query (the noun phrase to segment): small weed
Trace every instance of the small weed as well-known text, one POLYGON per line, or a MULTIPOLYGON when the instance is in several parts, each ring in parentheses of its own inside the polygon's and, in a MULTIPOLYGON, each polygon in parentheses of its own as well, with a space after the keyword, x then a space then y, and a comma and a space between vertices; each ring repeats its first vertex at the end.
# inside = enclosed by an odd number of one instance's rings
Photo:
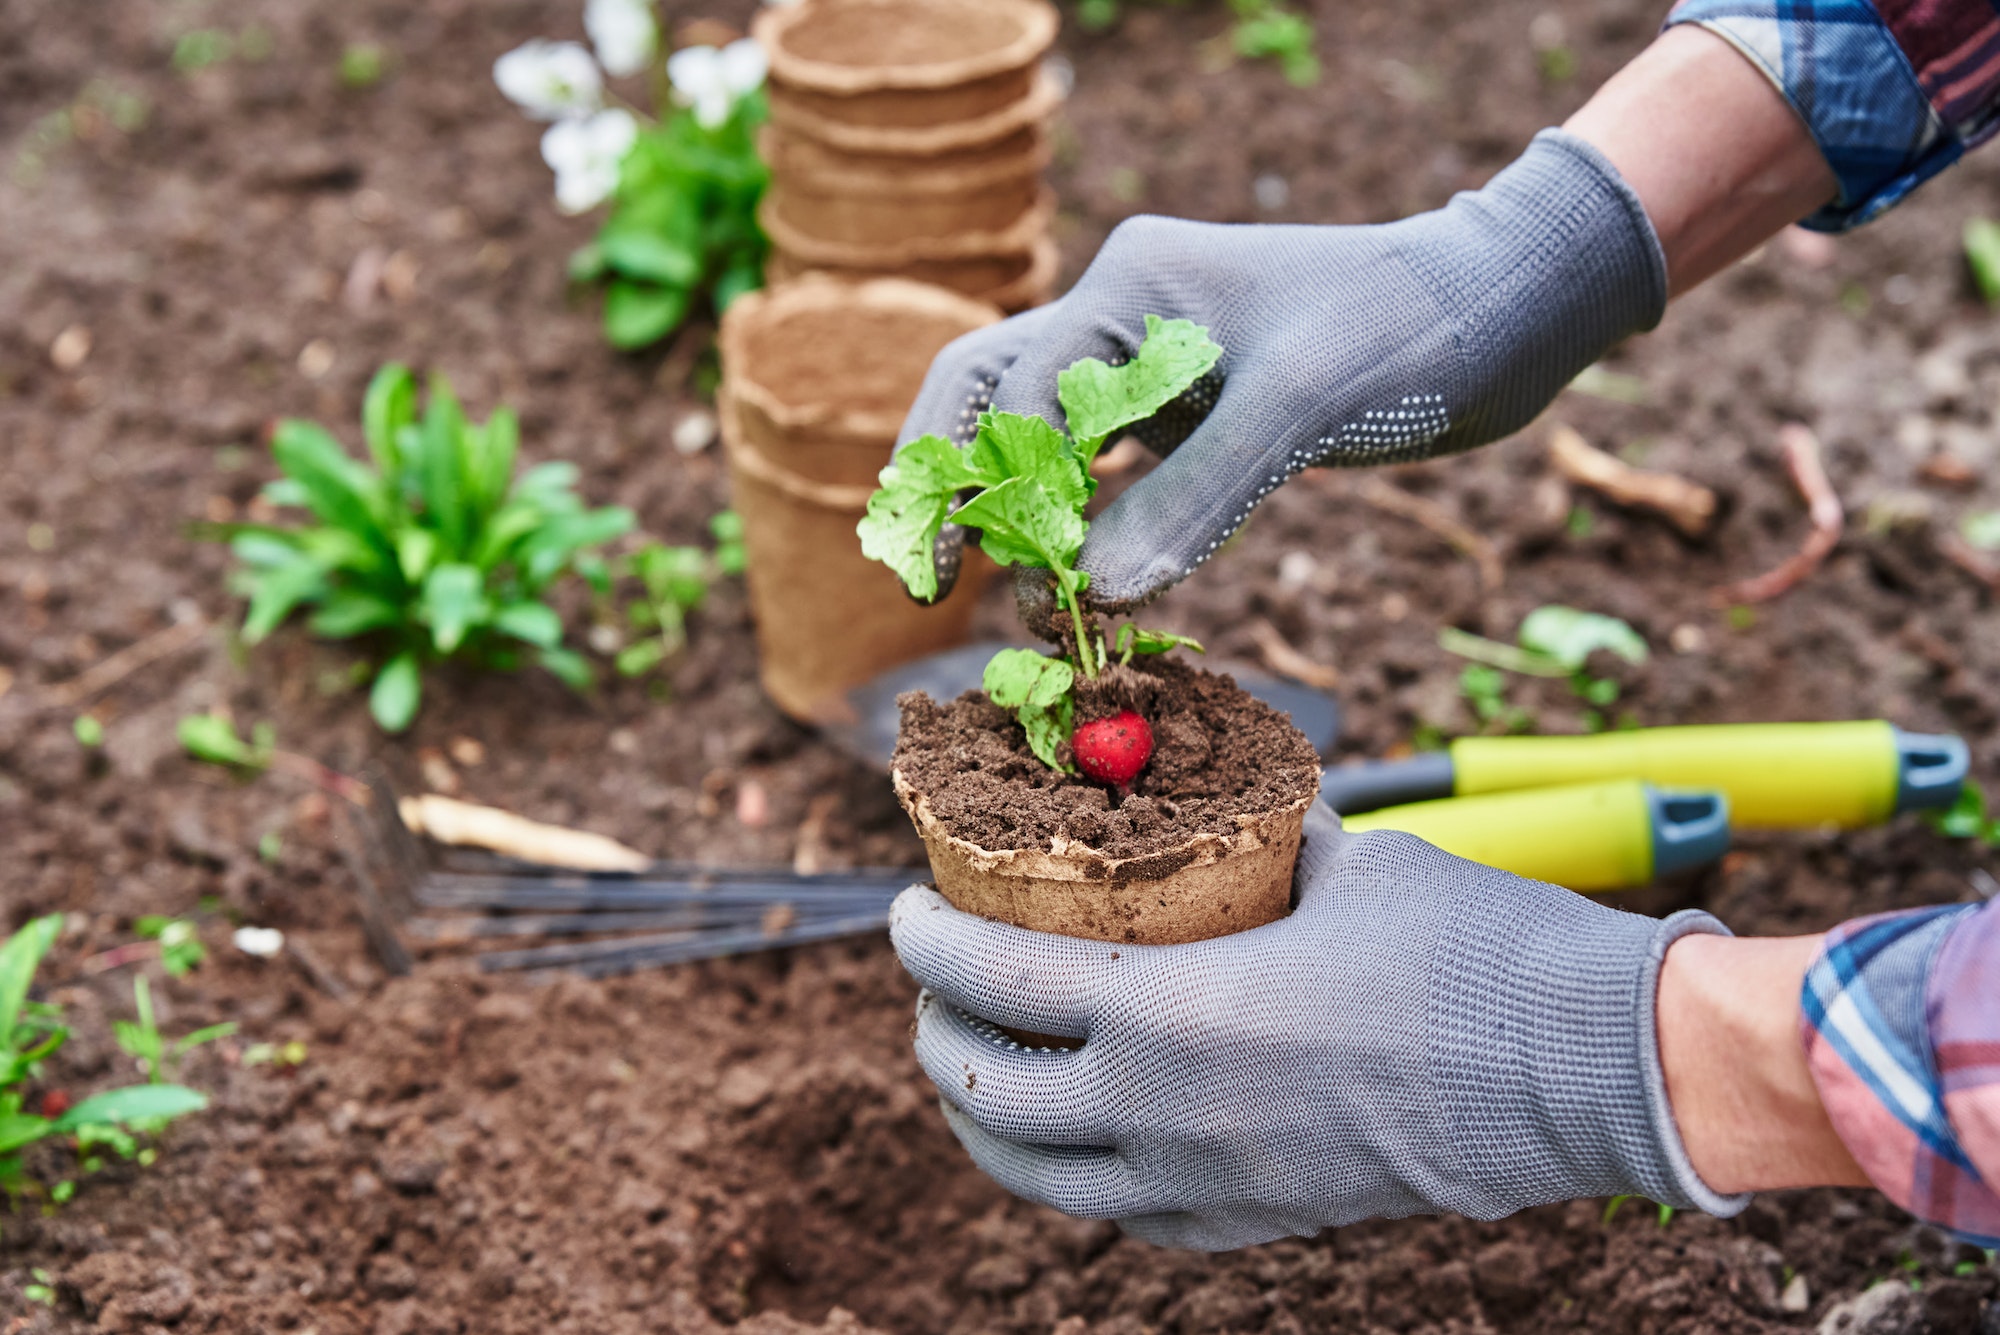
POLYGON ((1481 663, 1467 664, 1460 677, 1460 693, 1469 703, 1475 716, 1486 730, 1515 733, 1530 732, 1535 725, 1534 715, 1524 708, 1510 704, 1506 699, 1507 677, 1500 669, 1481 663))
POLYGON ((282 1044, 262 1043, 253 1044, 245 1048, 239 1060, 244 1067, 251 1067, 268 1064, 278 1069, 295 1069, 305 1063, 309 1056, 307 1045, 300 1040, 292 1040, 282 1044))
POLYGON ((267 865, 275 865, 281 860, 284 844, 282 833, 274 829, 265 832, 258 841, 257 850, 259 859, 267 865))
MULTIPOLYGON (((28 1301, 49 1307, 54 1307, 56 1299, 52 1276, 45 1268, 33 1267, 30 1272, 33 1282, 23 1287, 23 1295, 28 1301)), ((57 1203, 64 1203, 74 1193, 74 1182, 65 1181, 59 1184, 51 1196, 57 1196, 57 1203), (70 1189, 66 1192, 60 1190, 65 1187, 70 1189)))
POLYGON ((1565 520, 1565 529, 1571 537, 1580 540, 1589 538, 1593 534, 1595 523, 1594 516, 1590 509, 1582 505, 1575 505, 1570 510, 1565 520))
POLYGON ((1989 307, 2000 310, 2000 223, 1981 217, 1968 220, 1963 228, 1962 243, 1967 263, 1978 291, 1989 307))
POLYGON ((233 1021, 201 1028, 177 1040, 167 1041, 158 1029, 147 980, 140 974, 134 978, 135 1021, 114 1021, 114 1037, 119 1047, 138 1062, 152 1084, 159 1085, 164 1081, 168 1066, 178 1065, 179 1060, 194 1048, 234 1034, 238 1027, 233 1021))
POLYGON ((389 59, 386 49, 372 41, 348 44, 341 53, 338 70, 341 83, 349 89, 360 90, 371 88, 382 82, 388 71, 389 59))
POLYGON ((103 724, 94 715, 85 714, 77 716, 73 724, 73 733, 79 744, 87 748, 95 749, 102 746, 105 734, 103 724))
POLYGON ((1986 798, 1980 783, 1967 779, 1954 802, 1947 810, 1926 812, 1925 819, 1936 832, 1948 838, 1974 839, 1986 848, 2000 847, 2000 819, 1989 818, 1986 798))
MULTIPOLYGON (((157 1082, 106 1091, 58 1109, 52 1096, 41 1102, 46 1115, 25 1112, 25 1085, 40 1075, 43 1063, 63 1045, 69 1034, 58 1007, 28 999, 33 977, 61 929, 61 914, 32 920, 0 944, 0 1191, 11 1198, 44 1191, 27 1173, 22 1158, 27 1149, 46 1140, 72 1139, 80 1153, 85 1172, 94 1172, 103 1162, 93 1150, 106 1146, 127 1160, 140 1155, 133 1133, 147 1134, 207 1105, 206 1098, 192 1089, 157 1082)), ((73 1181, 46 1192, 57 1205, 66 1200, 75 1188, 73 1181)))
POLYGON ((1991 550, 2000 549, 2000 511, 1985 511, 1968 514, 1960 522, 1960 533, 1968 544, 1978 550, 1991 550))
POLYGON ((1277 62, 1286 79, 1296 87, 1311 87, 1319 81, 1322 66, 1314 50, 1316 32, 1310 19, 1271 0, 1229 0, 1237 21, 1230 34, 1231 45, 1238 55, 1251 59, 1268 58, 1277 62))
POLYGON ((157 940, 160 944, 162 964, 170 976, 184 976, 205 961, 207 952, 200 940, 195 924, 187 920, 158 915, 144 915, 135 920, 134 932, 143 939, 157 940))
POLYGON ((1726 611, 1726 621, 1731 629, 1739 632, 1749 630, 1757 624, 1757 614, 1755 608, 1746 604, 1733 604, 1726 611))
POLYGON ((627 623, 646 637, 619 649, 613 663, 622 676, 642 676, 680 652, 687 642, 686 616, 702 606, 715 582, 720 578, 741 573, 747 565, 740 515, 725 510, 712 517, 709 528, 716 545, 710 552, 697 547, 649 543, 622 560, 615 572, 636 577, 643 593, 624 608, 627 623))

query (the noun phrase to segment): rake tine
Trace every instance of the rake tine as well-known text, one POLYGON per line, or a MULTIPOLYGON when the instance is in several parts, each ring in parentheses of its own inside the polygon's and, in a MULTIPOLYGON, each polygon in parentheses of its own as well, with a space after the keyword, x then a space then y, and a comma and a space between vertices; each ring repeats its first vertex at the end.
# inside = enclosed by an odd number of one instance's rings
POLYGON ((914 879, 909 873, 890 881, 824 888, 787 881, 741 882, 715 889, 662 883, 648 887, 605 886, 586 888, 545 885, 514 885, 495 887, 427 884, 419 888, 416 901, 424 908, 581 912, 596 910, 656 910, 682 906, 766 905, 773 902, 828 903, 888 900, 914 879))
POLYGON ((887 905, 877 912, 803 922, 776 934, 755 926, 731 931, 663 934, 655 938, 541 948, 537 950, 491 952, 478 957, 482 971, 497 971, 521 968, 567 968, 586 977, 605 977, 649 967, 658 967, 879 931, 887 924, 887 905))
POLYGON ((618 931, 652 931, 687 928, 716 929, 761 923, 774 910, 789 910, 796 920, 816 921, 831 915, 850 915, 880 906, 886 910, 888 899, 879 896, 871 900, 858 899, 831 904, 778 900, 734 906, 725 914, 705 914, 699 906, 664 912, 627 912, 530 914, 510 917, 414 918, 405 925, 410 935, 435 944, 451 944, 470 940, 527 936, 590 935, 618 931))

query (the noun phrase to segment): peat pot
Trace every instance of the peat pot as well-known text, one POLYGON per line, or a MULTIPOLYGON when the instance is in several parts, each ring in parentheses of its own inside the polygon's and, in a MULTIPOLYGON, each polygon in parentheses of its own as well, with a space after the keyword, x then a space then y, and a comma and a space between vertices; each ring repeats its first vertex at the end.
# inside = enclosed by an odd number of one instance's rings
POLYGON ((769 98, 773 122, 841 147, 919 152, 997 139, 1046 115, 1058 95, 1038 67, 1054 39, 1059 21, 1055 8, 1043 0, 836 0, 832 3, 769 7, 760 12, 751 29, 769 56, 769 98))
MULTIPOLYGON (((1221 707, 1234 712, 1233 732, 1257 728, 1255 763, 1228 762, 1256 775, 1246 795, 1210 798, 1200 823, 1210 830, 1136 855, 1114 856, 1058 833, 1036 847, 989 849, 970 837, 979 827, 965 816, 1002 812, 1001 824, 1014 833, 1027 828, 1016 802, 1041 798, 1026 779, 992 779, 993 769, 957 771, 958 756, 990 751, 989 733, 942 732, 941 741, 913 741, 913 719, 963 717, 964 704, 905 701, 904 724, 892 776, 896 793, 926 846, 938 890, 957 908, 1028 929, 1110 942, 1156 945, 1194 942, 1260 926, 1288 914, 1304 816, 1317 796, 1320 772, 1314 747, 1284 716, 1255 701, 1226 678, 1195 671, 1186 675, 1208 693, 1200 712, 1152 721, 1157 738, 1199 730, 1221 707), (970 781, 943 804, 938 790, 951 789, 962 772, 970 781), (941 817, 940 807, 961 813, 941 817)), ((1084 828, 1065 816, 1061 829, 1084 828)))
POLYGON ((721 325, 723 381, 719 405, 736 509, 743 520, 749 597, 757 628, 762 686, 777 705, 793 717, 809 723, 847 722, 844 692, 888 668, 962 642, 987 568, 970 563, 953 594, 930 608, 911 601, 889 568, 863 557, 855 530, 933 355, 955 337, 1001 318, 997 309, 945 290, 896 278, 855 283, 810 279, 741 297, 730 305, 721 325))
MULTIPOLYGON (((1010 315, 1044 303, 1052 297, 1059 264, 1059 252, 1053 240, 1045 235, 1034 240, 1025 251, 943 259, 909 261, 887 271, 893 275, 948 288, 993 305, 1010 315)), ((767 263, 766 277, 774 286, 812 273, 855 280, 877 276, 882 270, 803 261, 780 249, 774 249, 767 263)))
POLYGON ((1048 159, 1048 138, 1037 130, 1010 137, 1011 153, 971 152, 927 158, 842 153, 767 125, 760 146, 773 170, 771 213, 789 229, 823 242, 881 246, 963 233, 1002 234, 1035 207, 1041 196, 1041 172, 1048 159))

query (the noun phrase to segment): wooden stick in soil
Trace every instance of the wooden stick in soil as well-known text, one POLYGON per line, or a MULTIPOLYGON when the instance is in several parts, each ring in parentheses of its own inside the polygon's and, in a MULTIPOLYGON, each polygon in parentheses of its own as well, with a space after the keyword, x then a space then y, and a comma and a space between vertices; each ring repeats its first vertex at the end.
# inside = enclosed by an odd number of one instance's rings
POLYGON ((1801 423, 1787 423, 1780 428, 1779 440, 1791 478, 1808 505, 1812 529, 1798 553, 1765 574, 1716 589, 1712 601, 1719 606, 1760 603, 1776 598, 1805 580, 1821 565, 1839 541, 1844 523, 1843 507, 1825 472, 1820 444, 1812 431, 1801 423))
POLYGON ((1549 435, 1548 450, 1551 463, 1566 480, 1600 492, 1618 504, 1658 511, 1690 538, 1704 533, 1718 510, 1715 492, 1670 472, 1638 469, 1589 444, 1580 433, 1565 424, 1557 423, 1549 435))
POLYGON ((1504 568, 1496 544, 1463 523, 1436 502, 1402 489, 1372 474, 1359 480, 1356 490, 1361 499, 1374 507, 1418 523, 1475 563, 1483 590, 1489 593, 1499 589, 1504 577, 1504 568))
POLYGON ((66 708, 80 704, 142 668, 192 645, 205 633, 210 623, 197 615, 190 620, 176 623, 133 643, 101 660, 75 677, 51 687, 46 696, 47 707, 66 708))

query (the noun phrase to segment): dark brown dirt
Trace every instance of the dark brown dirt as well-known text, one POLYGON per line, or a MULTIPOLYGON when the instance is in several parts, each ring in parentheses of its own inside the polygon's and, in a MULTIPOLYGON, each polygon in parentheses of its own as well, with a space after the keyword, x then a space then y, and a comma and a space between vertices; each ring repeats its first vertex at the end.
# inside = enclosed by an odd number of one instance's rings
MULTIPOLYGON (((244 514, 269 472, 263 425, 288 413, 351 429, 367 374, 390 356, 448 372, 477 411, 515 404, 531 459, 574 458, 592 501, 633 505, 655 536, 692 543, 726 498, 717 459, 668 447, 705 334, 638 359, 606 351, 590 303, 567 299, 562 260, 591 226, 554 213, 537 135, 490 87, 492 58, 529 36, 582 36, 575 1, 0 0, 0 667, 0 927, 49 910, 72 915, 47 979, 79 1030, 49 1080, 79 1093, 134 1075, 109 1043, 109 1020, 130 1015, 129 970, 85 974, 86 956, 129 939, 134 914, 199 912, 217 957, 187 980, 157 985, 168 1033, 231 1017, 247 1041, 305 1041, 309 1060, 290 1076, 205 1048, 183 1072, 217 1104, 173 1133, 157 1165, 93 1178, 61 1212, 0 1217, 0 1331, 707 1332, 856 1329, 837 1306, 879 1331, 1220 1335, 1224 1332, 1769 1332, 1807 1330, 1874 1281, 1921 1281, 1893 1330, 1973 1331, 1994 1273, 1865 1191, 1772 1192, 1729 1223, 1581 1201, 1486 1225, 1451 1218, 1368 1225, 1215 1258, 1162 1252, 1006 1198, 957 1149, 907 1048, 912 987, 880 938, 598 984, 477 980, 440 961, 387 981, 363 953, 326 804, 277 776, 245 784, 186 762, 172 740, 177 718, 216 703, 343 769, 379 757, 395 774, 681 857, 784 863, 808 837, 832 864, 922 860, 886 782, 781 718, 758 695, 741 596, 729 588, 700 616, 667 700, 623 682, 582 700, 543 678, 440 678, 408 738, 382 740, 351 683, 352 653, 290 633, 247 653, 220 629, 77 706, 51 688, 188 613, 233 625, 225 554, 188 536, 190 520, 244 514), (282 927, 321 961, 335 997, 289 960, 265 966, 227 950, 227 917, 282 927), (176 73, 171 50, 193 28, 268 37, 269 54, 176 73), (380 44, 392 74, 375 89, 344 89, 335 60, 354 42, 380 44), (151 116, 128 132, 101 108, 113 92, 144 98, 151 116), (106 725, 102 751, 80 748, 71 723, 85 705, 106 725), (50 349, 68 329, 89 330, 88 356, 59 368, 50 349), (34 1267, 56 1279, 53 1311, 25 1299, 34 1267), (1806 1279, 1807 1312, 1780 1306, 1787 1270, 1806 1279), (395 285, 353 277, 395 259, 395 285)), ((1504 638, 1533 605, 1561 600, 1624 616, 1660 651, 1617 706, 1647 723, 1872 717, 1967 735, 1989 788, 2000 775, 2000 612, 1938 549, 1965 512, 1994 508, 2000 327, 1969 293, 1957 246, 1967 216, 2000 213, 2000 150, 1989 149, 1825 256, 1783 240, 1692 296, 1611 364, 1644 383, 1642 404, 1566 394, 1552 411, 1597 443, 1716 487, 1726 514, 1704 541, 1568 491, 1544 468, 1542 432, 1394 476, 1493 538, 1507 565, 1498 593, 1430 532, 1365 504, 1342 477, 1307 479, 1271 497, 1242 538, 1148 616, 1228 657, 1257 658, 1256 618, 1344 676, 1348 755, 1384 755, 1422 726, 1472 728, 1436 630, 1448 622, 1504 638), (1806 532, 1772 437, 1792 417, 1820 431, 1850 529, 1825 569, 1744 624, 1709 606, 1711 587, 1774 566, 1806 532), (1918 470, 1935 450, 1971 465, 1970 488, 1937 487, 1918 470)), ((1429 207, 1482 180, 1647 40, 1661 8, 1622 0, 1314 0, 1327 77, 1302 93, 1266 66, 1212 67, 1224 7, 1133 8, 1117 33, 1063 39, 1077 76, 1055 177, 1070 277, 1119 218, 1142 209, 1220 220, 1371 221, 1429 207), (1545 84, 1527 30, 1544 12, 1562 23, 1578 76, 1545 84)), ((1706 907, 1743 932, 1813 932, 1854 914, 1969 897, 1993 858, 1906 821, 1873 832, 1748 838, 1721 867, 1620 900, 1647 913, 1706 907)), ((1582 707, 1559 682, 1513 689, 1546 732, 1580 728, 1582 707)), ((1013 625, 1000 589, 982 629, 1013 625)))
POLYGON ((1180 848, 1201 834, 1232 834, 1241 828, 1236 818, 1285 808, 1318 789, 1319 762, 1311 744, 1288 719, 1239 689, 1230 677, 1191 668, 1175 659, 1138 659, 1099 678, 1077 681, 1077 724, 1131 709, 1149 722, 1155 740, 1152 757, 1123 798, 1088 777, 1052 769, 1035 756, 1013 714, 972 691, 943 706, 921 691, 899 697, 902 720, 894 763, 951 834, 991 850, 1045 848, 1059 835, 1114 859, 1139 858, 1180 848))

